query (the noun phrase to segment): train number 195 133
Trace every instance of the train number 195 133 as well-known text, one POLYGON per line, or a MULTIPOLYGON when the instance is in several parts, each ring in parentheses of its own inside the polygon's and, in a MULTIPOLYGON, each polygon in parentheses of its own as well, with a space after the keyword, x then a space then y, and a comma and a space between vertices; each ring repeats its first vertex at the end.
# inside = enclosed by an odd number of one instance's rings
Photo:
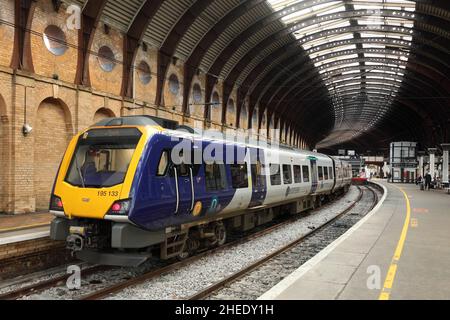
POLYGON ((117 191, 98 191, 98 196, 102 197, 106 197, 108 196, 113 197, 117 197, 119 196, 119 192, 117 191))

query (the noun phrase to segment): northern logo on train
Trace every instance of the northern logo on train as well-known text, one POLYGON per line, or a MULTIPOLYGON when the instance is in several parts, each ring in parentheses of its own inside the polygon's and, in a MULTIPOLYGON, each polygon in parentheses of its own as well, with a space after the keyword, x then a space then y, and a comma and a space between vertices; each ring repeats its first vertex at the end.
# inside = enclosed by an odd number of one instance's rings
POLYGON ((198 201, 195 205, 193 209, 193 212, 192 212, 194 216, 199 216, 202 210, 202 202, 200 201, 198 201))

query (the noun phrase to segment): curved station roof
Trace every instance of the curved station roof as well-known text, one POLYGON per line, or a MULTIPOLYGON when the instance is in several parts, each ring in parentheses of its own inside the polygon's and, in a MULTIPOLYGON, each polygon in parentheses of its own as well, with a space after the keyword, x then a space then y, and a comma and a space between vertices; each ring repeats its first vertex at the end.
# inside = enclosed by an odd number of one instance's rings
POLYGON ((175 57, 184 61, 184 86, 189 89, 197 71, 206 74, 206 91, 207 97, 218 78, 224 81, 222 102, 228 101, 233 88, 237 88, 238 104, 248 98, 250 113, 258 104, 261 116, 266 109, 269 120, 272 115, 285 126, 296 126, 308 143, 321 149, 347 146, 365 150, 385 147, 392 140, 405 139, 418 141, 423 145, 433 146, 450 138, 449 77, 449 37, 450 1, 440 0, 341 0, 163 0, 91 1, 73 1, 83 6, 83 14, 88 17, 98 16, 102 21, 124 32, 131 43, 146 43, 159 49, 158 73, 166 74, 170 58, 175 57))

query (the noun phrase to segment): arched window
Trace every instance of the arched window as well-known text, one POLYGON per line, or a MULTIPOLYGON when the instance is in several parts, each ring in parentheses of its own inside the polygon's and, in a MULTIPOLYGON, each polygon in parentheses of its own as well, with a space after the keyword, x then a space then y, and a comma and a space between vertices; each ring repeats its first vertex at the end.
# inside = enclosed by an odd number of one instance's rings
POLYGON ((220 100, 219 95, 217 92, 218 91, 214 91, 214 92, 212 96, 212 101, 213 107, 218 108, 220 104, 220 100))
POLYGON ((44 43, 47 49, 53 54, 57 56, 61 56, 67 51, 68 47, 66 41, 66 37, 63 31, 58 27, 54 25, 48 25, 44 31, 43 37, 44 43))
POLYGON ((112 50, 107 46, 103 46, 99 49, 98 54, 98 60, 101 68, 106 72, 110 72, 114 69, 116 64, 115 60, 115 56, 112 50))
POLYGON ((169 89, 170 91, 173 95, 177 95, 179 92, 180 87, 179 83, 178 78, 175 74, 172 74, 169 78, 169 89))
POLYGON ((202 93, 201 88, 199 84, 194 84, 192 92, 193 98, 194 103, 200 103, 202 100, 202 93))
POLYGON ((241 113, 240 116, 245 119, 247 119, 248 115, 247 104, 244 104, 242 107, 241 113))
POLYGON ((139 78, 142 84, 146 85, 150 83, 151 79, 152 79, 150 66, 145 61, 141 61, 138 66, 137 71, 139 78))
POLYGON ((229 99, 227 107, 228 112, 230 113, 234 113, 235 111, 235 106, 234 101, 233 99, 229 99))

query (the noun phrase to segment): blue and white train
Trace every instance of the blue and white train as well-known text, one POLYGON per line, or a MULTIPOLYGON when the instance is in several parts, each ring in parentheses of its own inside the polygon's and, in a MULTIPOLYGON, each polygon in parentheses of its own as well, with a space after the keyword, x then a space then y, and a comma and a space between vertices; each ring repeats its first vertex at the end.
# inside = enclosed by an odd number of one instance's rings
POLYGON ((351 182, 351 164, 322 154, 284 147, 277 149, 201 136, 186 127, 178 127, 176 123, 149 116, 135 116, 106 119, 76 135, 68 146, 57 175, 51 197, 50 210, 56 217, 51 225, 51 239, 67 241, 67 245, 80 259, 94 263, 125 266, 138 265, 157 253, 161 259, 184 258, 200 249, 225 243, 228 232, 248 230, 268 222, 282 214, 295 214, 320 206, 322 202, 340 193, 346 192, 351 182))

